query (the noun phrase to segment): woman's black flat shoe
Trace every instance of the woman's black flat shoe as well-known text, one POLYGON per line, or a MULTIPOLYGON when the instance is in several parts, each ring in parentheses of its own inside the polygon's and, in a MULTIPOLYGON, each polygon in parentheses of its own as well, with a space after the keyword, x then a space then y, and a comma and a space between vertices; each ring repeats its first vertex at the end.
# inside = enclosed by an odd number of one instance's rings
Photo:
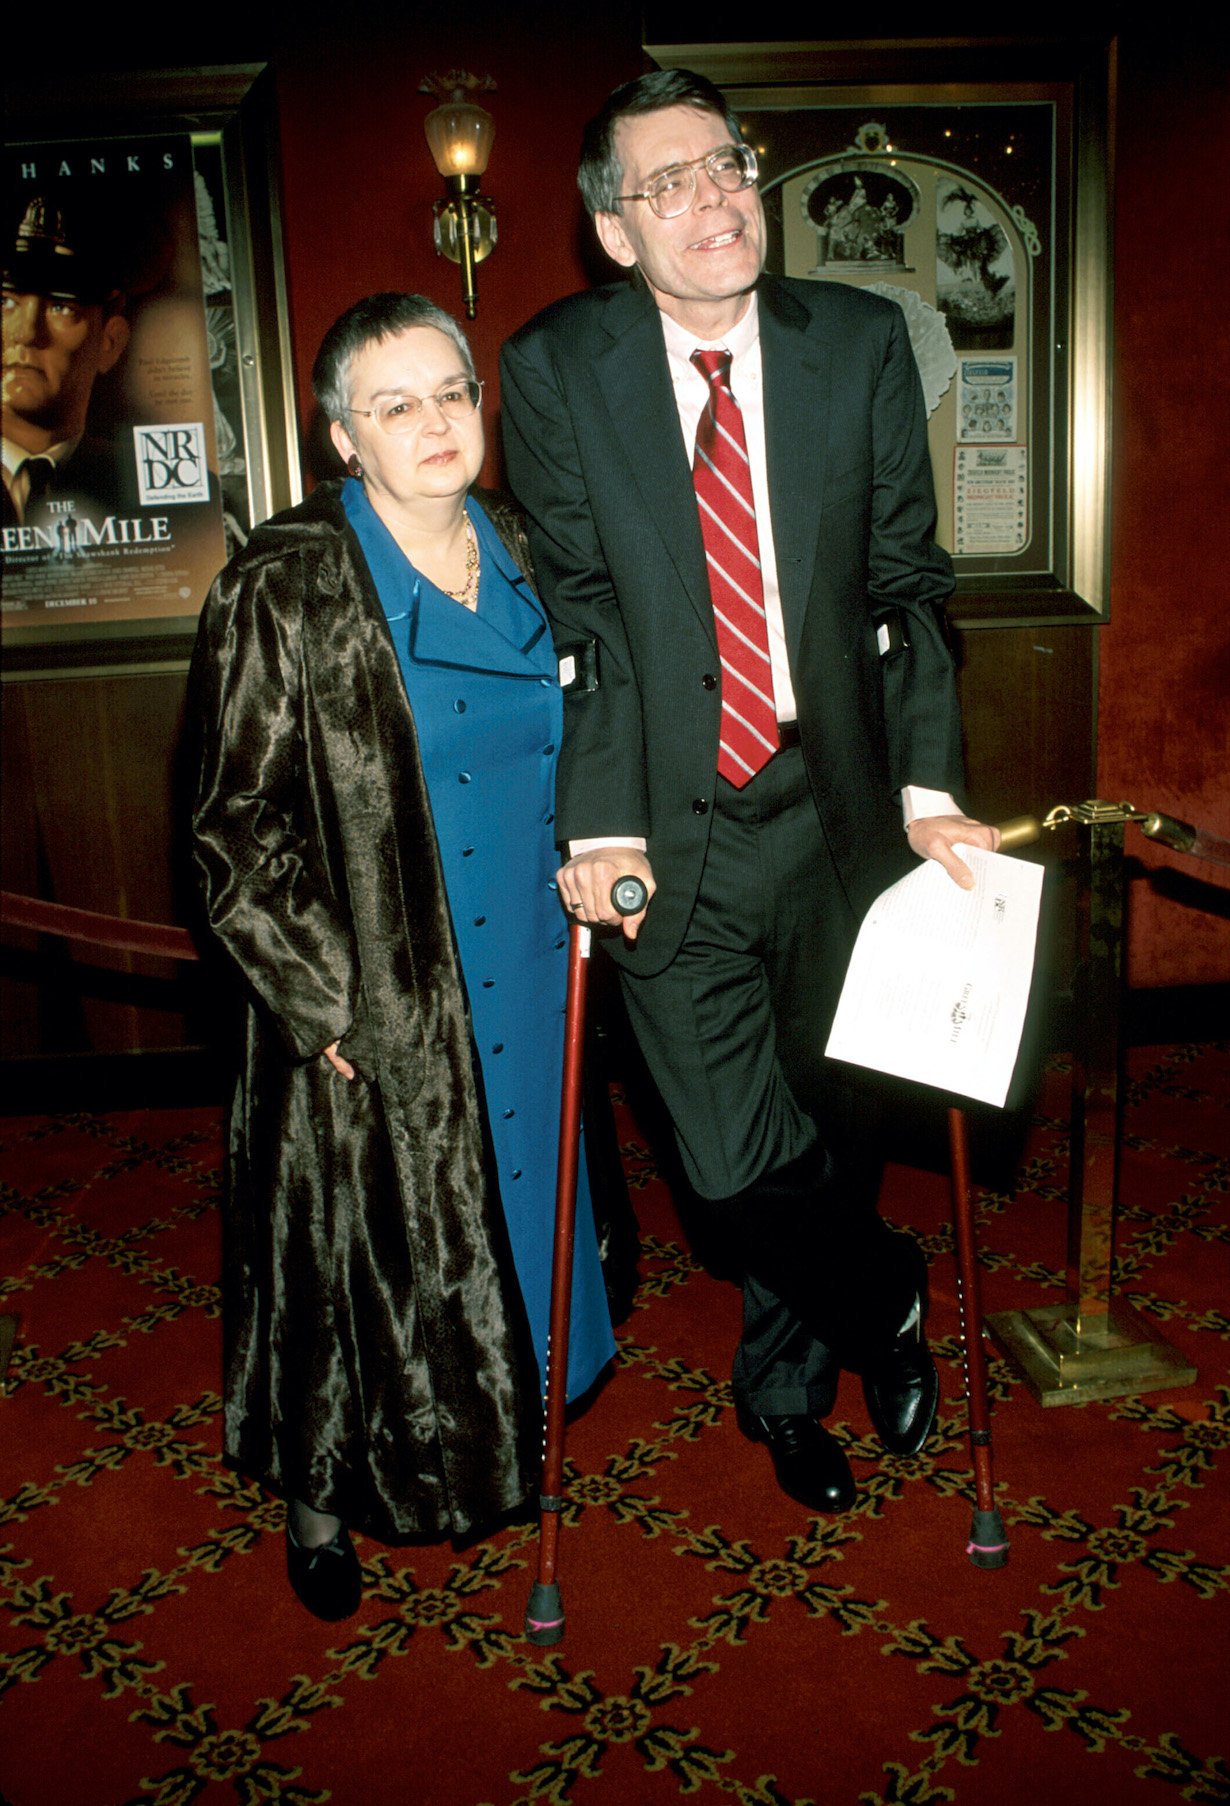
POLYGON ((330 1542, 314 1547, 300 1546, 288 1524, 286 1534, 287 1574, 293 1590, 306 1609, 322 1621, 335 1622, 352 1616, 358 1609, 361 1597, 362 1579, 360 1564, 346 1527, 342 1526, 330 1542))

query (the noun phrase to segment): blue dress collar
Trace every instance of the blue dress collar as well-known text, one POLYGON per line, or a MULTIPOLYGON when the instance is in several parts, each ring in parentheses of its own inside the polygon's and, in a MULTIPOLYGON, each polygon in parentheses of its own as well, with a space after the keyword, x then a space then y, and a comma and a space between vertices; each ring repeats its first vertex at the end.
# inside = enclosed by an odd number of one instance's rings
POLYGON ((477 538, 480 556, 480 581, 477 612, 471 612, 446 595, 410 563, 371 504, 360 481, 348 478, 342 489, 343 507, 361 545, 399 653, 420 662, 499 672, 534 679, 556 672, 555 657, 541 605, 479 503, 471 495, 466 504, 477 538))

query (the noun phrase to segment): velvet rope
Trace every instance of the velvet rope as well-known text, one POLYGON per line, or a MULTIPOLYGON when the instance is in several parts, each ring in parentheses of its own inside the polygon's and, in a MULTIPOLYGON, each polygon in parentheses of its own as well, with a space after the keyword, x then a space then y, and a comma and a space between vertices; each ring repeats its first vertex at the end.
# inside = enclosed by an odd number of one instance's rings
POLYGON ((7 891, 0 891, 0 924, 53 934, 75 941, 175 960, 197 960, 199 955, 187 930, 169 925, 129 919, 71 907, 46 900, 7 891))

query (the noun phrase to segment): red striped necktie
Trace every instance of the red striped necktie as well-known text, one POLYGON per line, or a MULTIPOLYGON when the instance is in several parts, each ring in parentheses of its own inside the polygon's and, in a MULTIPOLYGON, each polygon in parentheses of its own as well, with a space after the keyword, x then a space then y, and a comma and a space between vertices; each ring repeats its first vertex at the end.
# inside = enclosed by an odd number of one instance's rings
POLYGON ((709 401, 697 428, 693 469, 722 669, 722 707, 718 772, 737 788, 745 786, 779 749, 752 482, 741 413, 730 387, 731 352, 696 350, 690 360, 709 383, 709 401))

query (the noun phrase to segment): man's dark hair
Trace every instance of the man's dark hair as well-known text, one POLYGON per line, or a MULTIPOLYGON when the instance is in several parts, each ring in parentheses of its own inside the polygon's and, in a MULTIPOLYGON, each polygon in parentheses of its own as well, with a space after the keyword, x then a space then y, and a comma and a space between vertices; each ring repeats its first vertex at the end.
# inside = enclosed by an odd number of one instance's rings
POLYGON ((591 217, 598 211, 620 214, 623 208, 618 198, 624 186, 624 171, 614 143, 619 120, 682 105, 715 113, 724 120, 733 143, 742 143, 741 128, 720 90, 706 78, 687 69, 655 70, 615 89, 597 115, 584 127, 577 183, 591 217))
POLYGON ((432 327, 445 333, 454 343, 467 376, 475 378, 473 358, 465 334, 451 315, 424 296, 385 290, 365 297, 346 310, 326 332, 313 366, 312 383, 317 402, 328 421, 343 420, 349 413, 351 367, 356 356, 368 345, 416 327, 432 327))

